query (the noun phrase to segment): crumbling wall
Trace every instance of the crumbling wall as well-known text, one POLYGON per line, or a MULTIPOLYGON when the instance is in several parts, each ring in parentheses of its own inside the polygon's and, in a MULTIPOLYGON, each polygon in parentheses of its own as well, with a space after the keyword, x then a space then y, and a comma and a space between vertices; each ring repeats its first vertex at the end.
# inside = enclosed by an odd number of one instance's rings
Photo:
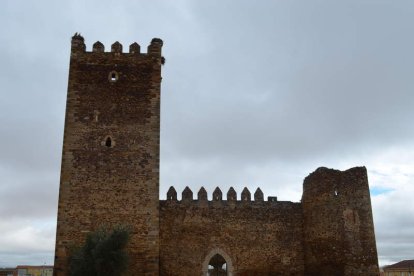
POLYGON ((365 167, 356 167, 343 172, 331 169, 321 168, 310 174, 304 181, 302 202, 303 206, 305 267, 306 275, 346 275, 350 276, 359 275, 378 275, 378 262, 368 182, 367 173, 365 167))

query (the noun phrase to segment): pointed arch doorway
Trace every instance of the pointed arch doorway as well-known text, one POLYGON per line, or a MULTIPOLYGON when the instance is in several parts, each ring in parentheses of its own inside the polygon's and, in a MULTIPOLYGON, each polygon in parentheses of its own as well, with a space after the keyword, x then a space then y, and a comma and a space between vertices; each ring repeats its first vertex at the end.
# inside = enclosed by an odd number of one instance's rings
POLYGON ((219 254, 215 254, 210 260, 208 267, 208 275, 211 276, 227 276, 227 263, 225 259, 219 254))
POLYGON ((217 248, 210 251, 210 252, 205 258, 204 263, 203 261, 202 274, 204 276, 233 276, 233 266, 232 262, 230 258, 223 250, 217 248))

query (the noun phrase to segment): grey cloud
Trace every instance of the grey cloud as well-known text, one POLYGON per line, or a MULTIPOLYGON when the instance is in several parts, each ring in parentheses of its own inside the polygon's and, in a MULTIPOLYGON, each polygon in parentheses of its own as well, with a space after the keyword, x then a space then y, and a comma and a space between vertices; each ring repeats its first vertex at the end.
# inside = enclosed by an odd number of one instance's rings
MULTIPOLYGON (((3 27, 0 56, 3 65, 0 71, 0 170, 2 177, 0 188, 0 214, 11 220, 15 218, 25 219, 42 216, 54 221, 56 208, 70 44, 70 36, 77 31, 84 34, 88 50, 96 40, 103 41, 107 50, 116 39, 126 46, 136 40, 144 51, 153 36, 164 39, 163 53, 168 62, 163 66, 161 140, 161 198, 170 185, 175 185, 179 193, 188 184, 195 193, 202 184, 211 192, 218 185, 226 192, 229 186, 234 186, 238 192, 246 185, 251 191, 260 186, 266 195, 275 195, 284 200, 300 200, 303 177, 320 165, 333 167, 351 164, 359 165, 368 164, 385 149, 411 144, 414 134, 411 125, 414 101, 412 75, 414 39, 408 34, 413 33, 413 4, 409 1, 312 1, 267 1, 253 4, 249 1, 228 2, 218 1, 138 2, 106 1, 46 1, 40 4, 36 1, 7 1, 0 11, 0 21, 3 27), (17 198, 25 202, 25 206, 12 204, 17 198)), ((385 212, 379 205, 374 205, 374 214, 381 213, 376 219, 380 255, 385 261, 408 255, 406 249, 400 242, 400 249, 391 246, 396 237, 390 223, 409 229, 413 227, 407 220, 414 212, 391 202, 393 213, 385 212)), ((53 255, 53 248, 47 253, 40 250, 32 255, 0 252, 0 260, 16 263, 26 259, 40 263, 42 253, 53 255)), ((408 231, 404 238, 411 239, 408 231)))
MULTIPOLYGON (((289 18, 285 14, 279 21, 291 23, 290 33, 283 31, 284 37, 269 36, 253 41, 241 41, 243 35, 250 39, 258 34, 277 34, 280 28, 268 23, 265 16, 254 16, 255 9, 244 5, 228 20, 228 7, 221 8, 211 21, 205 7, 200 8, 198 14, 207 30, 217 30, 210 36, 216 49, 195 62, 198 78, 192 80, 198 91, 186 89, 184 97, 194 100, 193 106, 179 106, 183 109, 178 115, 167 118, 166 129, 181 147, 180 154, 213 154, 225 153, 245 154, 244 159, 256 155, 288 159, 301 158, 323 152, 333 152, 338 145, 345 151, 357 147, 363 148, 373 144, 383 144, 413 138, 412 128, 407 128, 409 118, 414 114, 410 107, 414 99, 409 91, 413 84, 405 72, 410 71, 406 65, 389 59, 390 43, 385 39, 390 36, 409 46, 412 42, 408 36, 396 36, 393 28, 383 23, 381 10, 375 12, 374 17, 368 20, 366 16, 371 6, 361 5, 362 10, 335 10, 334 15, 310 8, 310 13, 302 12, 289 18), (275 59, 279 51, 285 53, 286 49, 280 49, 280 44, 289 49, 296 48, 296 54, 284 58, 282 63, 275 59), (250 99, 266 95, 264 102, 256 102, 250 99), (347 24, 335 17, 346 19, 355 27, 349 29, 347 24), (249 15, 258 20, 253 23, 248 20, 241 20, 249 15), (172 123, 173 119, 181 122, 181 130, 172 123), (293 30, 298 38, 293 41, 288 36, 292 36, 293 30), (307 44, 300 44, 301 40, 306 40, 307 44), (291 44, 284 42, 285 36, 291 44), (226 29, 236 30, 227 33, 226 29), (252 51, 243 52, 247 48, 252 51), (378 41, 383 44, 373 44, 378 41), (276 72, 282 72, 279 77, 276 72)), ((402 47, 397 55, 409 60, 414 58, 409 47, 402 47)), ((408 34, 411 27, 401 18, 394 23, 398 29, 405 28, 408 34)), ((276 15, 269 22, 275 22, 276 15)))
POLYGON ((21 172, 9 174, 3 178, 0 188, 0 199, 2 203, 0 206, 0 215, 3 220, 11 220, 16 217, 21 219, 40 218, 56 219, 57 207, 57 199, 58 187, 56 179, 58 179, 58 173, 55 171, 50 174, 27 172, 25 177, 20 175, 21 172))

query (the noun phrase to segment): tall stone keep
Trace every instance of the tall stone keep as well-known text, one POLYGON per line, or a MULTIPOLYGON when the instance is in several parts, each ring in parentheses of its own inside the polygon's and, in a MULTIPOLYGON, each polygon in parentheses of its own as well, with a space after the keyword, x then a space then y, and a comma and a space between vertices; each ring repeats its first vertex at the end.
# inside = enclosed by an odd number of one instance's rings
POLYGON ((131 228, 131 239, 128 246, 130 260, 129 275, 158 275, 159 267, 159 165, 160 112, 161 55, 162 40, 154 38, 148 48, 147 53, 140 53, 140 46, 136 43, 130 45, 129 52, 124 54, 120 42, 115 42, 111 47, 110 52, 105 52, 103 44, 97 41, 90 52, 86 51, 83 37, 76 33, 72 38, 65 126, 62 159, 55 255, 55 275, 67 275, 69 250, 83 241, 87 233, 96 229, 102 225, 111 226, 127 223, 131 228))

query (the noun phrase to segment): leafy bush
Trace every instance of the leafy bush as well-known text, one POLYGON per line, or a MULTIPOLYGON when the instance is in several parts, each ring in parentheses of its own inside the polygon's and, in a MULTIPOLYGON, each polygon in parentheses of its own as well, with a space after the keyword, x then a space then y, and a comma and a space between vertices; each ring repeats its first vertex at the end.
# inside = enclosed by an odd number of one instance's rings
POLYGON ((128 256, 125 248, 128 242, 130 230, 123 226, 117 226, 111 231, 107 228, 103 227, 94 232, 89 233, 83 246, 75 250, 70 259, 70 275, 75 276, 119 276, 126 271, 128 263, 128 256))

